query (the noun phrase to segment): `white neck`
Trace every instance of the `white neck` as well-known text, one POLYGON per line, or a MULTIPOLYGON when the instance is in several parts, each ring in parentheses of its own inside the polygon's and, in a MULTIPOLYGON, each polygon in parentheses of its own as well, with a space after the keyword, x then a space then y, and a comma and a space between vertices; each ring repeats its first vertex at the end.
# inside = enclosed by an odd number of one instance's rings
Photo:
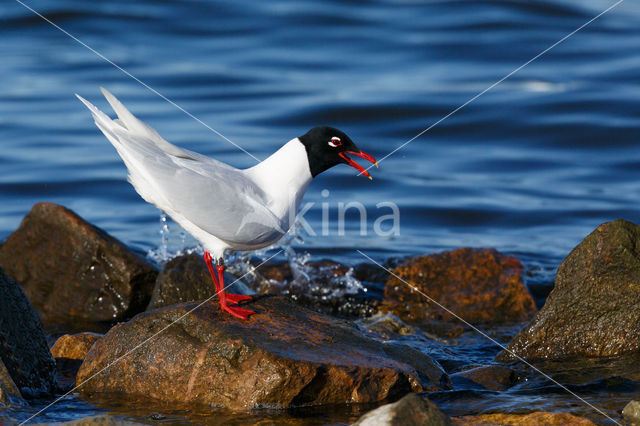
POLYGON ((293 220, 306 190, 312 179, 306 149, 299 139, 294 138, 269 157, 255 166, 243 171, 267 194, 269 207, 276 216, 283 219, 293 220))

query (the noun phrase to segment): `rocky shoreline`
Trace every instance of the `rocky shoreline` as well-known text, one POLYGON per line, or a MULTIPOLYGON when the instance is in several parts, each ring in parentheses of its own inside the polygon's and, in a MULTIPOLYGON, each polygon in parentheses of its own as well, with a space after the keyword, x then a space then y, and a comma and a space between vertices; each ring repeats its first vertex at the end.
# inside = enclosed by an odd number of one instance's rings
MULTIPOLYGON (((240 291, 257 295, 249 306, 258 313, 245 322, 220 312, 217 306, 213 291, 204 263, 194 254, 174 258, 159 270, 140 255, 62 206, 41 202, 32 209, 15 232, 0 246, 0 422, 11 420, 16 407, 28 407, 33 397, 52 399, 76 386, 81 397, 98 405, 105 396, 132 401, 147 398, 168 407, 206 407, 243 410, 367 404, 381 406, 361 417, 355 424, 590 424, 605 417, 598 413, 588 419, 567 412, 548 413, 524 406, 520 412, 474 412, 452 417, 437 407, 441 397, 457 392, 503 392, 520 387, 537 374, 518 358, 553 369, 552 362, 577 362, 633 356, 639 349, 640 295, 640 226, 621 220, 602 224, 571 252, 558 269, 554 287, 539 312, 523 280, 524 267, 517 258, 489 249, 466 248, 390 262, 392 274, 372 264, 360 264, 354 269, 328 260, 307 265, 317 272, 307 290, 297 282, 286 262, 270 262, 243 275, 240 291), (505 326, 524 326, 496 357, 479 366, 416 349, 415 342, 437 342, 443 346, 477 326, 492 336, 505 326), (367 297, 340 290, 341 280, 332 290, 341 296, 329 298, 322 284, 344 276, 378 284, 379 294, 367 297)), ((622 408, 606 407, 608 415, 621 422, 622 408)), ((637 410, 627 408, 624 415, 630 419, 637 410)), ((640 377, 626 377, 632 383, 640 377)))

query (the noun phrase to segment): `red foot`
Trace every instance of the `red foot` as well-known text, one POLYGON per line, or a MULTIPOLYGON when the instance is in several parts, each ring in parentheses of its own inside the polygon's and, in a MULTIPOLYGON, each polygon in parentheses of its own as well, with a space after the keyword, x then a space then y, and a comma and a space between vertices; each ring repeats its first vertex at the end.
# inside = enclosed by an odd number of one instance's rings
POLYGON ((214 272, 213 264, 213 260, 209 252, 205 251, 203 258, 211 275, 218 296, 221 309, 241 319, 246 320, 251 315, 256 313, 253 311, 229 305, 234 305, 240 302, 248 300, 253 300, 251 296, 240 295, 236 294, 227 294, 225 290, 223 273, 224 269, 224 265, 216 265, 214 272))
POLYGON ((252 296, 242 295, 238 294, 226 293, 226 298, 230 305, 231 304, 236 304, 240 302, 245 301, 252 300, 252 296))
POLYGON ((228 306, 228 305, 221 302, 220 305, 221 309, 240 319, 247 320, 250 315, 255 314, 255 312, 250 310, 245 309, 238 307, 232 306, 228 306))

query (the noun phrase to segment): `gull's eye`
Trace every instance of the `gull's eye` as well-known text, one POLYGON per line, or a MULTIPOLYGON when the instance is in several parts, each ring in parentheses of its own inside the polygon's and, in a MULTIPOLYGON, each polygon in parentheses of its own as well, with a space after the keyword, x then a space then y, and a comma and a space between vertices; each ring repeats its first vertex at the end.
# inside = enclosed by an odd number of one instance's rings
POLYGON ((336 137, 332 137, 331 141, 328 142, 328 145, 335 148, 343 144, 342 143, 340 139, 341 138, 336 137))

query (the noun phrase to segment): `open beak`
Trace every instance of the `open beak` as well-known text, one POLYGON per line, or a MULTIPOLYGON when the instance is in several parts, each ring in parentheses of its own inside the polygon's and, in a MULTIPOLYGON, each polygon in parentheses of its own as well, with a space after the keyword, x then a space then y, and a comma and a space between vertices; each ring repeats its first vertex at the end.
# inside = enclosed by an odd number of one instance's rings
POLYGON ((373 179, 369 172, 346 155, 347 154, 355 155, 373 163, 378 168, 378 164, 374 157, 362 151, 357 152, 353 151, 345 151, 338 154, 345 160, 347 164, 355 168, 362 174, 371 180, 373 179))

